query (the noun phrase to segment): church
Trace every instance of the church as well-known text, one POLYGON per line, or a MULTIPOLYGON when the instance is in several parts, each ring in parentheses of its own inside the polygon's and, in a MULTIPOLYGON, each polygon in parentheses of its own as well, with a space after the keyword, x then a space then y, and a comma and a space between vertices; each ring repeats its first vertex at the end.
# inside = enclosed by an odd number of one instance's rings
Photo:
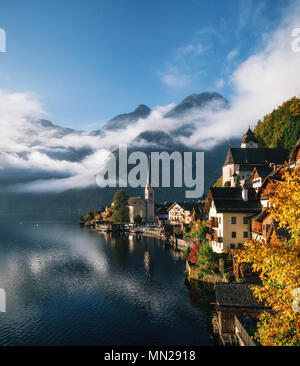
POLYGON ((134 216, 139 215, 144 223, 150 223, 148 224, 154 223, 155 213, 155 198, 154 189, 151 184, 151 175, 150 162, 149 165, 147 183, 145 187, 145 198, 140 197, 130 197, 128 200, 130 223, 134 223, 134 216))
POLYGON ((288 152, 282 149, 274 148, 259 148, 257 139, 250 127, 243 137, 240 148, 229 148, 225 162, 222 169, 223 185, 234 187, 238 179, 241 181, 250 178, 254 168, 264 168, 276 165, 283 165, 288 159, 288 152))

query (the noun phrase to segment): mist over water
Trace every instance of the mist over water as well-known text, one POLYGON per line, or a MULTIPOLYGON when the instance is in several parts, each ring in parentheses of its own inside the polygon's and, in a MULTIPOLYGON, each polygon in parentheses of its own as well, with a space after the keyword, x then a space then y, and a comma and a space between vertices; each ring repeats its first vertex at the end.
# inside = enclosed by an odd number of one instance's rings
POLYGON ((209 335, 208 318, 213 300, 213 291, 208 288, 193 289, 186 285, 184 272, 185 266, 184 261, 170 250, 166 249, 155 238, 126 236, 109 237, 92 231, 86 231, 78 228, 76 220, 62 222, 49 219, 39 220, 23 220, 19 217, 11 217, 2 216, 0 226, 1 235, 0 244, 0 287, 5 289, 7 298, 7 313, 0 313, 0 345, 212 345, 209 335))

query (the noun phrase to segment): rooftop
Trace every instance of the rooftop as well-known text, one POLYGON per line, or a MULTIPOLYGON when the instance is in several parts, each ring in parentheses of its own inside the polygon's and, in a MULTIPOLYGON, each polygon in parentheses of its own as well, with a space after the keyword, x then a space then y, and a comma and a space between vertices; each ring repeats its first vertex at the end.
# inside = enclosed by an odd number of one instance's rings
POLYGON ((251 285, 244 283, 229 283, 217 282, 215 285, 216 301, 217 305, 226 306, 232 306, 258 308, 264 308, 263 304, 258 302, 250 289, 251 285))
POLYGON ((225 161, 224 166, 230 164, 246 164, 255 166, 258 165, 268 165, 271 163, 280 164, 284 164, 285 161, 288 161, 288 153, 285 149, 265 148, 229 148, 227 156, 225 161))
POLYGON ((229 187, 211 187, 209 190, 204 210, 208 213, 212 200, 214 203, 218 212, 236 212, 251 213, 260 212, 261 208, 261 204, 256 192, 253 188, 248 188, 248 200, 244 201, 242 197, 242 187, 235 188, 229 187))

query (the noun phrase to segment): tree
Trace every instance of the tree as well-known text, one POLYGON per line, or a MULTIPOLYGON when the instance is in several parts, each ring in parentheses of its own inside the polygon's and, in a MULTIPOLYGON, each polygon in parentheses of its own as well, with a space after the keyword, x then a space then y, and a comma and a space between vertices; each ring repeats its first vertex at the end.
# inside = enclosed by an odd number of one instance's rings
POLYGON ((134 217, 134 223, 139 225, 140 224, 142 223, 142 217, 138 214, 137 213, 134 217))
POLYGON ((280 229, 285 231, 287 235, 272 238, 269 243, 254 240, 246 242, 243 248, 237 255, 239 262, 251 263, 253 271, 258 272, 263 286, 252 286, 253 293, 259 301, 263 302, 273 311, 265 311, 259 316, 258 329, 256 334, 256 338, 262 345, 271 346, 293 346, 300 345, 299 329, 300 319, 299 312, 295 312, 292 305, 295 300, 292 291, 300 287, 300 177, 293 171, 286 169, 281 171, 284 181, 275 183, 273 188, 275 193, 270 199, 271 204, 270 213, 273 220, 278 225, 280 229))
POLYGON ((197 255, 197 266, 198 264, 200 271, 198 272, 202 275, 210 275, 215 273, 215 269, 219 268, 218 267, 218 261, 219 257, 213 250, 210 244, 208 243, 203 243, 200 247, 198 252, 197 255))
POLYGON ((237 176, 235 184, 235 187, 241 187, 240 180, 240 178, 238 174, 237 176))
POLYGON ((255 136, 259 142, 260 146, 274 148, 284 148, 291 151, 295 145, 300 135, 300 98, 294 97, 284 103, 271 113, 265 116, 261 122, 259 120, 254 130, 255 136))
POLYGON ((202 243, 207 241, 206 236, 206 234, 208 231, 209 230, 204 221, 202 223, 200 219, 195 222, 191 224, 190 225, 190 229, 189 231, 184 233, 184 239, 189 238, 191 238, 198 242, 200 242, 202 243))
POLYGON ((115 223, 128 223, 129 221, 128 195, 127 194, 124 190, 118 190, 115 194, 113 200, 113 206, 112 221, 115 223))
POLYGON ((224 187, 231 187, 231 185, 230 181, 227 181, 224 183, 224 187))
POLYGON ((223 187, 223 177, 222 176, 218 178, 218 179, 213 186, 214 187, 223 187))

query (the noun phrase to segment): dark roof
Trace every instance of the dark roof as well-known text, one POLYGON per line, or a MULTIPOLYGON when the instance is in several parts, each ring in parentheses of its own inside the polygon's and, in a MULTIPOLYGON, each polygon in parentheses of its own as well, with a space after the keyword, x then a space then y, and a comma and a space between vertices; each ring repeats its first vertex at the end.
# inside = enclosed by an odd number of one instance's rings
POLYGON ((224 166, 228 164, 244 164, 256 166, 257 165, 269 165, 269 163, 282 164, 286 161, 288 161, 288 152, 282 149, 264 148, 229 148, 227 156, 225 161, 224 166))
POLYGON ((217 305, 226 306, 236 306, 243 307, 260 308, 264 308, 263 304, 258 302, 254 296, 250 288, 251 285, 244 283, 228 283, 216 282, 215 287, 216 301, 217 305))
POLYGON ((243 136, 243 138, 242 143, 246 143, 253 142, 258 143, 258 141, 255 136, 252 130, 249 128, 247 132, 243 136))
POLYGON ((270 212, 267 210, 265 209, 255 217, 254 218, 255 221, 262 222, 264 218, 268 216, 269 214, 270 216, 270 212))
POLYGON ((259 200, 255 190, 252 188, 248 188, 248 200, 244 201, 242 198, 242 187, 235 188, 229 187, 211 187, 209 190, 207 199, 204 211, 208 213, 211 202, 213 200, 215 205, 218 212, 239 212, 250 213, 259 212, 261 209, 261 204, 259 200))
POLYGON ((272 173, 275 170, 271 167, 267 166, 258 166, 254 168, 257 172, 259 176, 259 177, 264 178, 272 173))
POLYGON ((203 205, 201 202, 185 201, 183 202, 175 202, 168 208, 168 212, 173 206, 173 205, 177 203, 180 207, 187 211, 193 211, 193 209, 197 210, 204 206, 203 205))

